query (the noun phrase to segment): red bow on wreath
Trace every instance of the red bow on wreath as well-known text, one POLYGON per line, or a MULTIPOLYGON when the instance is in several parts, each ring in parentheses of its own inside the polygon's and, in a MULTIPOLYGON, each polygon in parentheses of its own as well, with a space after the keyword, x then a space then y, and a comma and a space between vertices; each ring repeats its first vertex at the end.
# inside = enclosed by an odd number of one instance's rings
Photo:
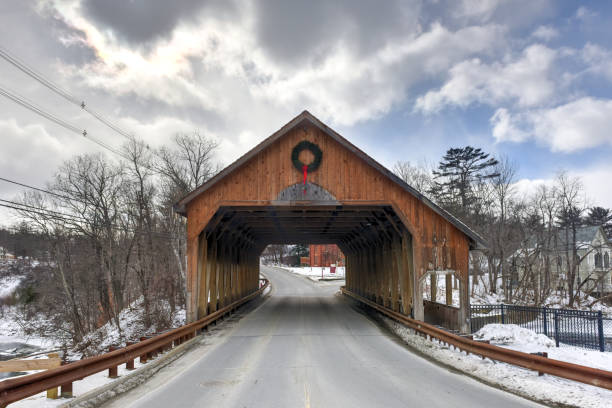
POLYGON ((303 189, 304 195, 306 192, 306 183, 307 177, 308 165, 303 164, 305 165, 302 166, 303 174, 303 179, 304 191, 303 189))

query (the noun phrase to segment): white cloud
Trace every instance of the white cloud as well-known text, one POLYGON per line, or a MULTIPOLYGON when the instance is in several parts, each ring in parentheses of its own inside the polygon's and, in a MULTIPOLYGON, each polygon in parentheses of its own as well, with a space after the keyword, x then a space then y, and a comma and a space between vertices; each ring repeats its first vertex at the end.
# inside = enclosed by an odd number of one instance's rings
POLYGON ((505 63, 496 62, 491 64, 485 64, 479 59, 467 60, 453 66, 450 71, 450 79, 438 90, 428 92, 416 100, 415 108, 426 113, 437 112, 447 105, 453 105, 464 107, 474 103, 482 103, 494 105, 504 102, 514 101, 520 106, 533 106, 543 103, 552 97, 555 91, 555 83, 549 78, 550 70, 557 55, 556 51, 538 43, 526 48, 519 58, 505 63))
POLYGON ((612 208, 612 183, 610 183, 610 178, 612 174, 612 164, 606 164, 601 164, 581 170, 570 171, 570 174, 579 177, 582 181, 587 199, 587 205, 592 206, 601 206, 607 208, 612 208))
MULTIPOLYGON (((607 208, 612 207, 612 185, 609 181, 612 173, 612 164, 604 163, 600 163, 583 169, 566 169, 568 177, 577 178, 581 181, 587 206, 601 206, 607 208)), ((529 197, 534 195, 540 186, 545 186, 549 188, 554 187, 556 180, 556 176, 552 173, 550 177, 542 178, 523 178, 514 183, 514 190, 517 196, 522 197, 529 197)))
POLYGON ((504 108, 499 108, 490 119, 490 121, 493 127, 493 136, 498 141, 523 142, 529 138, 529 134, 518 127, 519 121, 514 116, 514 115, 504 108))
POLYGON ((597 16, 596 12, 590 9, 585 6, 581 6, 576 10, 575 17, 580 20, 586 20, 593 17, 597 16))
POLYGON ((559 36, 559 34, 558 30, 551 26, 547 25, 542 25, 537 28, 532 34, 532 36, 540 40, 545 41, 549 41, 559 36))
POLYGON ((498 110, 491 120, 493 127, 493 134, 498 142, 508 141, 519 142, 532 138, 550 147, 552 151, 572 152, 603 145, 612 145, 612 134, 609 130, 612 126, 612 100, 586 97, 552 108, 535 110, 513 115, 504 110, 498 110))
POLYGON ((580 54, 584 63, 588 65, 587 71, 596 74, 605 76, 610 80, 612 80, 612 52, 598 45, 590 43, 587 43, 583 48, 580 54))
POLYGON ((101 89, 116 95, 137 95, 142 98, 154 99, 180 108, 205 109, 229 118, 237 111, 248 111, 264 104, 274 117, 281 111, 285 116, 307 109, 336 125, 348 125, 382 116, 406 98, 407 89, 424 77, 438 75, 457 62, 475 54, 490 52, 504 43, 504 29, 499 25, 469 26, 452 31, 436 22, 425 32, 417 25, 400 37, 392 37, 364 56, 350 36, 330 45, 326 51, 308 63, 297 66, 280 63, 272 58, 257 41, 252 3, 247 3, 232 25, 203 15, 197 24, 179 24, 168 39, 159 41, 152 50, 131 48, 83 17, 76 6, 65 6, 57 9, 68 23, 85 33, 87 44, 96 51, 100 59, 94 63, 73 70, 72 75, 81 79, 84 86, 101 89))
POLYGON ((456 14, 457 16, 466 17, 476 17, 485 20, 489 19, 500 4, 505 2, 505 0, 462 0, 459 4, 456 14))

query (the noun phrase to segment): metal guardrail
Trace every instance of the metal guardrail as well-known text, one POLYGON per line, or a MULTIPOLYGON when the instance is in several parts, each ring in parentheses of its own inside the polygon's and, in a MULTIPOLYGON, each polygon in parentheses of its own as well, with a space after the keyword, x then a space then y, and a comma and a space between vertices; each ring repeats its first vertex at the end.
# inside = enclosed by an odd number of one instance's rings
POLYGON ((261 294, 269 284, 268 279, 263 279, 264 283, 259 289, 247 296, 197 321, 130 345, 101 355, 85 359, 42 372, 6 380, 0 383, 0 407, 4 407, 8 404, 28 397, 55 387, 61 387, 62 396, 72 396, 72 382, 108 369, 111 377, 113 372, 116 376, 117 365, 126 364, 127 368, 134 369, 134 360, 140 357, 143 362, 163 351, 179 345, 196 336, 197 331, 216 321, 248 301, 261 294))
POLYGON ((408 317, 384 307, 342 287, 342 293, 369 306, 387 316, 407 326, 421 334, 448 344, 468 353, 472 353, 480 356, 518 366, 532 370, 612 390, 612 372, 547 358, 504 348, 476 341, 450 333, 431 325, 408 317))

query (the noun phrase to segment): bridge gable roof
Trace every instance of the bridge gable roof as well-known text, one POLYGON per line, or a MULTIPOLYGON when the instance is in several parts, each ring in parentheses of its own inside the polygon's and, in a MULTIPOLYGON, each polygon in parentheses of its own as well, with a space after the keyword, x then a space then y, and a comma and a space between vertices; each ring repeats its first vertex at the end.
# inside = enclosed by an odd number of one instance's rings
POLYGON ((281 128, 210 179, 185 196, 174 205, 174 210, 181 215, 186 215, 187 205, 192 201, 248 162, 258 154, 299 126, 308 123, 318 128, 338 143, 406 191, 453 225, 467 236, 475 247, 485 247, 482 237, 458 219, 425 196, 375 160, 335 131, 326 125, 309 112, 305 110, 281 128))

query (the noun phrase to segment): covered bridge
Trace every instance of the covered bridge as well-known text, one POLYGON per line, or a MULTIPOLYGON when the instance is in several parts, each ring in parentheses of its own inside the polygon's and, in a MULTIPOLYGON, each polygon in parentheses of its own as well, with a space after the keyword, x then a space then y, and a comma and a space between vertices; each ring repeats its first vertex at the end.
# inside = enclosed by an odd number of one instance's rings
POLYGON ((202 317, 256 289, 259 281, 259 256, 266 245, 296 243, 337 244, 346 256, 346 288, 367 298, 420 320, 424 319, 423 284, 426 276, 436 273, 446 275, 447 302, 451 302, 450 283, 453 276, 458 277, 460 290, 460 306, 453 316, 455 326, 463 331, 467 330, 469 304, 468 291, 468 251, 480 245, 481 239, 464 224, 424 196, 308 112, 304 111, 276 132, 222 171, 179 201, 175 206, 177 212, 187 217, 187 319, 192 321, 202 317))

